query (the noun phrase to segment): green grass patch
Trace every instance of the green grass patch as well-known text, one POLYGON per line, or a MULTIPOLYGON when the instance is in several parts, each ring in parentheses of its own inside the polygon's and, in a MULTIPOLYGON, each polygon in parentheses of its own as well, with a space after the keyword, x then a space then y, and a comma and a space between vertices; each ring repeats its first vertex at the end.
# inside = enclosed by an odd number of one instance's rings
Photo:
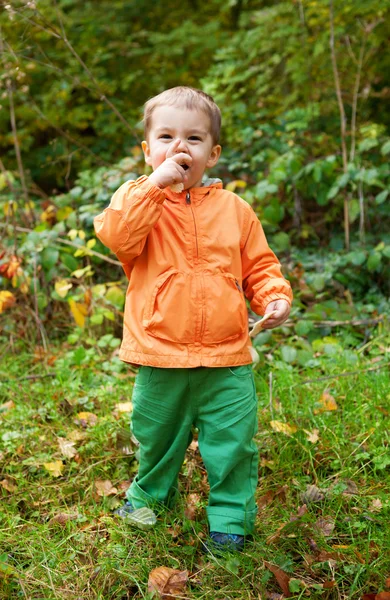
POLYGON ((295 598, 359 598, 365 593, 384 591, 386 578, 390 576, 390 459, 389 442, 390 384, 388 361, 389 334, 382 329, 377 335, 355 346, 341 338, 323 341, 299 364, 298 355, 284 350, 282 342, 259 339, 260 363, 254 368, 259 399, 259 509, 255 539, 242 554, 216 559, 201 554, 201 541, 207 534, 207 481, 196 443, 189 448, 181 476, 182 498, 176 509, 161 516, 155 529, 143 533, 117 520, 111 511, 123 501, 125 490, 137 470, 136 448, 129 432, 129 406, 135 374, 117 359, 114 342, 99 348, 67 345, 43 350, 2 345, 0 396, 1 505, 0 524, 0 598, 46 599, 148 599, 147 582, 151 569, 162 566, 189 571, 189 581, 183 597, 198 599, 240 599, 279 598, 283 590, 295 598), (272 373, 272 393, 268 374, 272 373))

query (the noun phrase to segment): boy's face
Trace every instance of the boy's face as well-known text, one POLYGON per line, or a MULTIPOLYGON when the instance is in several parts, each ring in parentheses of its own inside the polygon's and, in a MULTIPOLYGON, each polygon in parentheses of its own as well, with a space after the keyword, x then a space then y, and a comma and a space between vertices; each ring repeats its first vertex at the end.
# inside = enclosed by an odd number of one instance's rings
POLYGON ((168 150, 176 140, 180 141, 175 153, 184 153, 189 155, 192 159, 191 165, 186 172, 187 180, 185 184, 185 189, 201 186, 202 178, 206 168, 211 168, 217 163, 221 152, 221 147, 214 144, 210 132, 210 120, 207 114, 202 111, 172 106, 160 106, 155 109, 152 115, 151 126, 148 136, 148 140, 142 143, 146 163, 155 170, 165 161, 168 150))

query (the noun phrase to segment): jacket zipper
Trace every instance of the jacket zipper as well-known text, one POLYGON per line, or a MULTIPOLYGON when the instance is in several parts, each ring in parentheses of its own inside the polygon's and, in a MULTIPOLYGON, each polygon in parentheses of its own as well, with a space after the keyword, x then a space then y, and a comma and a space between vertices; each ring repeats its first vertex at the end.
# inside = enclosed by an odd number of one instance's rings
POLYGON ((243 291, 237 279, 235 279, 235 282, 236 286, 241 293, 243 293, 243 291))
MULTIPOLYGON (((195 217, 191 201, 190 193, 189 190, 186 194, 186 204, 190 206, 193 218, 195 232, 196 248, 196 254, 198 261, 199 259, 199 253, 198 242, 197 229, 195 217)), ((204 319, 203 308, 202 306, 201 313, 200 334, 200 340, 202 339, 203 333, 204 319)), ((202 290, 202 285, 200 280, 200 286, 202 290)))
POLYGON ((190 192, 187 192, 186 197, 186 204, 190 206, 193 218, 194 224, 195 234, 196 246, 196 250, 197 258, 199 258, 198 242, 197 231, 196 222, 193 209, 192 206, 190 194, 190 192))

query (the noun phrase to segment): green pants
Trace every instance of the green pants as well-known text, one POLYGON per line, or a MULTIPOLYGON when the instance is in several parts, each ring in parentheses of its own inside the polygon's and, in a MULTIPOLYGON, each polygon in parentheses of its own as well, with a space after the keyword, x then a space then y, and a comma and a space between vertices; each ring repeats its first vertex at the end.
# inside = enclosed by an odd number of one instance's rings
POLYGON ((169 506, 173 503, 177 494, 178 475, 183 462, 186 450, 192 439, 192 426, 197 427, 200 453, 207 471, 210 489, 207 511, 211 531, 244 535, 253 532, 256 513, 255 493, 258 477, 258 451, 253 439, 257 429, 257 402, 252 369, 250 365, 227 368, 171 368, 141 367, 134 386, 133 399, 132 430, 140 445, 139 471, 126 495, 136 508, 159 503, 169 506))

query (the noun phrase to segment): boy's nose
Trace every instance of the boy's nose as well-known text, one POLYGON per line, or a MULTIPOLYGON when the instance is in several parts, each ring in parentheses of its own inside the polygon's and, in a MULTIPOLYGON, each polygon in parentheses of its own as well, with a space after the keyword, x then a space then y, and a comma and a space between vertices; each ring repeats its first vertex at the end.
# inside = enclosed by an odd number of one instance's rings
POLYGON ((176 149, 176 153, 187 152, 188 152, 188 147, 185 141, 180 138, 177 138, 178 141, 179 139, 179 143, 176 149))

